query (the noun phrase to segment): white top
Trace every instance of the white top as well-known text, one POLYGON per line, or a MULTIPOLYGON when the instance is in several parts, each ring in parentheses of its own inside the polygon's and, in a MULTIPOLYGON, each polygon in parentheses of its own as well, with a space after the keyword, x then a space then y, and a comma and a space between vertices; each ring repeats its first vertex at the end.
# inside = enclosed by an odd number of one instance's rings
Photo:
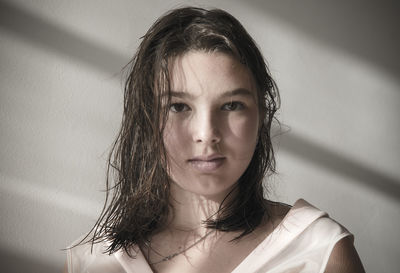
MULTIPOLYGON (((308 273, 324 272, 328 260, 334 246, 339 240, 347 236, 353 236, 345 228, 330 218, 327 213, 319 210, 300 198, 289 211, 282 221, 267 238, 263 241, 234 269, 232 273, 299 273, 308 273)), ((140 249, 135 259, 130 258, 122 249, 110 255, 103 253, 106 247, 104 244, 94 244, 92 254, 90 243, 69 249, 67 253, 68 273, 153 273, 140 249)))

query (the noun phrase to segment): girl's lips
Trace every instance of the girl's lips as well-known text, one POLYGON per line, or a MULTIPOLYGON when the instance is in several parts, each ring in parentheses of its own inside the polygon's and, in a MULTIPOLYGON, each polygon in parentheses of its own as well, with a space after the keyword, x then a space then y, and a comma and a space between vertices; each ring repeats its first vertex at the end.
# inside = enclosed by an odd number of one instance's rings
POLYGON ((190 163, 192 167, 201 172, 206 173, 210 173, 215 171, 216 170, 224 163, 225 159, 224 157, 215 157, 217 158, 207 160, 197 159, 193 159, 189 160, 189 164, 190 163))

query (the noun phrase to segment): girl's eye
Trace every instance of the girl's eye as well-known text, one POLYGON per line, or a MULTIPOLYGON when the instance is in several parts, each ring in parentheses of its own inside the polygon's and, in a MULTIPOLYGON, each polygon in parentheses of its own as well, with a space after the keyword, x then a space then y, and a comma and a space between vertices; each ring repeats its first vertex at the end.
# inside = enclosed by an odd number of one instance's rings
POLYGON ((171 103, 170 110, 173 112, 177 113, 186 111, 190 110, 189 106, 183 103, 173 103, 172 105, 171 103))
POLYGON ((240 110, 244 108, 244 104, 240 102, 234 101, 227 103, 222 106, 222 110, 229 111, 235 111, 240 110))

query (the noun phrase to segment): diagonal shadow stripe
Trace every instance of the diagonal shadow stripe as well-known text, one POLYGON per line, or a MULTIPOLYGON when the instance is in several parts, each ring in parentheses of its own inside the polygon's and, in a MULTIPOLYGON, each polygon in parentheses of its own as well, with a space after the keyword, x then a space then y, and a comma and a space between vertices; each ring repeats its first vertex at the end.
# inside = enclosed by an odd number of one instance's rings
POLYGON ((58 272, 62 272, 62 265, 56 266, 54 264, 50 264, 36 259, 34 257, 30 257, 25 254, 16 252, 7 248, 6 250, 0 243, 0 263, 2 268, 1 272, 13 273, 30 272, 51 273, 58 272))
POLYGON ((129 61, 129 57, 124 56, 104 47, 97 43, 91 41, 72 32, 67 29, 57 26, 22 9, 9 3, 0 1, 0 27, 7 30, 15 33, 36 44, 54 52, 59 53, 90 65, 96 69, 112 75, 120 72, 122 67, 129 61))
POLYGON ((400 202, 400 181, 381 172, 365 166, 330 149, 313 143, 302 137, 287 133, 281 136, 280 148, 290 153, 300 157, 318 166, 351 178, 362 184, 391 197, 400 202))
POLYGON ((400 47, 400 1, 324 1, 314 0, 292 1, 280 1, 248 0, 248 7, 263 11, 269 16, 273 16, 282 20, 298 30, 322 42, 326 45, 335 47, 344 52, 347 52, 354 56, 366 60, 383 69, 398 79, 400 76, 400 65, 398 51, 400 47))

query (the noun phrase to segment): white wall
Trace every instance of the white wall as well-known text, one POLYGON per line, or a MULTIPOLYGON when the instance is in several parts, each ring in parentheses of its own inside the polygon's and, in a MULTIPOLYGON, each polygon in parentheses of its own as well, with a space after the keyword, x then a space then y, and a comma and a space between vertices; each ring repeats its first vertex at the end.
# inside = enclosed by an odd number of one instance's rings
MULTIPOLYGON (((180 1, 84 1, 19 0, 0 2, 0 253, 1 267, 7 272, 56 272, 61 270, 65 257, 61 249, 91 227, 102 206, 106 156, 120 123, 122 94, 120 69, 127 63, 142 36, 157 16, 177 5, 180 1)), ((400 48, 397 14, 400 10, 398 4, 334 1, 221 1, 189 1, 204 6, 215 6, 229 10, 240 20, 259 43, 281 91, 282 107, 279 118, 291 131, 276 139, 279 174, 270 183, 273 189, 271 198, 290 203, 301 197, 326 211, 356 235, 356 246, 368 272, 397 272, 399 267, 400 178, 400 64, 397 49, 400 48)))

